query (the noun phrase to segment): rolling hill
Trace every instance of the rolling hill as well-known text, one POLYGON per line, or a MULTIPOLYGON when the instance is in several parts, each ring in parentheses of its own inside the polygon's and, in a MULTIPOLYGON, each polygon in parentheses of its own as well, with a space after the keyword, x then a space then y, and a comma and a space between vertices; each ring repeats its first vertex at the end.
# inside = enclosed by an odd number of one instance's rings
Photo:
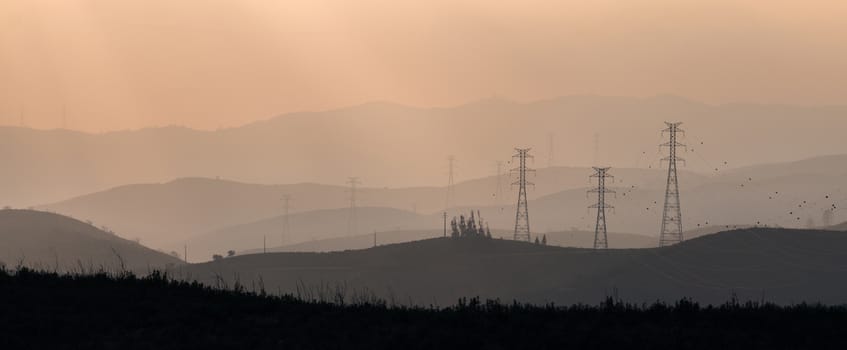
MULTIPOLYGON (((37 208, 95 221, 98 225, 110 227, 121 236, 132 239, 139 238, 148 245, 166 248, 171 244, 217 230, 272 218, 283 212, 283 195, 292 195, 290 212, 295 214, 348 207, 348 189, 338 186, 311 184, 272 185, 250 184, 226 180, 203 178, 184 178, 164 183, 127 185, 42 206, 37 208)), ((445 187, 379 188, 365 186, 357 191, 359 206, 392 208, 426 214, 443 211, 445 203, 445 187)), ((500 180, 504 198, 497 198, 497 176, 491 176, 458 183, 455 187, 456 198, 452 199, 452 205, 477 207, 511 203, 515 196, 508 189, 509 180, 506 175, 500 180)), ((534 181, 539 185, 528 196, 532 199, 563 190, 585 187, 588 168, 568 167, 540 168, 534 181)), ((616 169, 620 182, 643 188, 659 188, 662 184, 661 171, 646 169, 616 169)), ((415 227, 415 223, 395 224, 396 220, 387 219, 385 224, 362 231, 382 230, 398 226, 415 227)), ((324 238, 346 233, 346 217, 339 222, 341 228, 322 233, 324 238)), ((684 186, 704 182, 706 177, 692 173, 684 173, 688 182, 684 186)), ((280 226, 264 229, 265 233, 278 232, 280 226)), ((305 234, 300 240, 312 238, 305 234)))
MULTIPOLYGON (((205 257, 212 251, 260 248, 262 236, 268 236, 270 246, 278 246, 282 223, 282 196, 287 193, 293 194, 291 230, 286 242, 290 244, 346 235, 347 216, 345 210, 348 193, 343 187, 311 184, 283 185, 260 185, 213 179, 185 178, 162 184, 129 185, 68 200, 40 208, 94 221, 99 226, 107 226, 125 238, 140 238, 145 244, 168 250, 178 249, 187 241, 191 242, 200 237, 222 237, 219 243, 204 241, 211 248, 201 250, 200 255, 205 257)), ((846 156, 828 157, 785 164, 785 170, 774 164, 763 165, 761 172, 751 168, 708 176, 685 173, 680 174, 685 230, 695 230, 709 226, 745 225, 774 226, 802 228, 820 226, 824 210, 833 210, 833 220, 845 220, 840 206, 847 205, 847 176, 826 165, 846 156)), ((593 231, 593 214, 586 208, 593 200, 585 196, 588 168, 540 168, 536 188, 530 190, 531 221, 535 232, 593 231)), ((611 187, 619 193, 609 201, 617 208, 608 215, 609 229, 616 232, 657 235, 663 197, 663 171, 648 169, 612 169, 616 178, 611 187)), ((392 208, 404 215, 367 218, 359 233, 398 229, 436 229, 441 227, 440 209, 425 211, 443 206, 445 189, 441 187, 391 189, 363 188, 358 193, 360 206, 392 208)), ((513 192, 505 189, 502 200, 496 197, 496 176, 458 183, 456 187, 457 197, 449 215, 478 209, 494 229, 507 229, 514 224, 513 192)))
POLYGON ((847 302, 847 283, 840 277, 847 268, 847 236, 841 232, 760 228, 722 232, 690 240, 678 245, 663 248, 596 251, 584 249, 546 246, 504 240, 434 239, 378 247, 364 250, 329 253, 274 253, 246 255, 185 267, 192 276, 217 276, 233 282, 236 276, 244 283, 261 280, 270 290, 291 291, 307 288, 336 288, 364 289, 390 299, 413 301, 420 304, 449 304, 461 297, 471 295, 539 303, 554 302, 558 304, 595 303, 612 294, 633 302, 669 301, 689 297, 701 302, 720 303, 733 298, 789 303, 801 301, 839 304, 847 302))
POLYGON ((103 268, 110 271, 116 271, 121 268, 122 260, 125 268, 137 271, 146 271, 150 268, 163 268, 169 265, 178 265, 182 262, 173 256, 149 249, 135 242, 123 239, 86 223, 67 217, 51 213, 25 210, 0 210, 0 261, 11 267, 19 264, 63 271, 86 269, 98 269, 103 268))
MULTIPOLYGON (((378 245, 395 244, 442 237, 444 234, 443 230, 437 229, 425 230, 379 231, 374 233, 349 237, 339 237, 308 241, 294 244, 267 248, 267 252, 336 252, 350 250, 366 249, 378 245)), ((582 231, 562 231, 560 232, 547 232, 537 234, 546 236, 548 245, 562 247, 593 248, 594 232, 582 231)), ((610 232, 608 236, 609 244, 611 249, 646 248, 655 247, 658 243, 656 238, 642 235, 610 232)), ((511 232, 499 230, 492 230, 492 236, 496 238, 507 238, 511 236, 511 232)), ((262 249, 252 249, 239 252, 239 255, 248 254, 257 254, 266 251, 262 249)))
MULTIPOLYGON (((189 261, 203 261, 211 259, 212 254, 221 254, 229 250, 240 251, 262 247, 265 242, 270 248, 284 244, 299 243, 349 235, 347 231, 349 214, 349 208, 340 209, 320 210, 294 214, 289 217, 289 223, 293 234, 283 237, 281 230, 284 218, 279 216, 246 224, 227 227, 188 239, 187 243, 193 253, 189 261)), ((376 207, 357 207, 357 220, 356 231, 349 236, 355 236, 367 232, 434 227, 441 227, 440 221, 432 222, 428 217, 397 209, 376 207)))

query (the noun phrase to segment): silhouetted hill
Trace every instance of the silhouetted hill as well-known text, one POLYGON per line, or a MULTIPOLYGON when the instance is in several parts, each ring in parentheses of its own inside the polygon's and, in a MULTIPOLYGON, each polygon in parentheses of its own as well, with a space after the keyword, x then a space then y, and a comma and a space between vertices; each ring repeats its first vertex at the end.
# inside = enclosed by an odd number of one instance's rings
POLYGON ((844 222, 837 224, 827 227, 826 227, 822 229, 837 231, 847 231, 847 222, 844 222))
POLYGON ((315 184, 273 185, 248 184, 224 180, 200 178, 184 178, 161 184, 142 184, 122 186, 44 206, 45 209, 91 220, 98 224, 110 227, 120 235, 129 238, 138 238, 150 245, 161 246, 178 241, 183 241, 189 237, 224 227, 260 220, 281 214, 283 205, 281 199, 284 193, 292 195, 298 200, 293 203, 294 211, 313 210, 333 202, 336 207, 343 206, 344 192, 342 187, 315 184))
MULTIPOLYGON (((316 240, 283 246, 269 247, 266 252, 335 252, 347 250, 367 249, 373 247, 375 237, 377 245, 395 244, 442 237, 445 233, 440 229, 433 229, 429 230, 381 231, 374 233, 349 237, 339 237, 316 240)), ((563 247, 592 248, 594 240, 594 232, 582 231, 568 231, 564 232, 549 232, 536 234, 540 237, 543 235, 547 237, 548 245, 563 247)), ((634 234, 613 233, 609 232, 608 237, 610 248, 645 248, 658 246, 658 242, 656 238, 634 234)), ((512 236, 512 232, 500 230, 492 230, 492 236, 496 238, 508 238, 512 236)), ((238 254, 253 254, 262 253, 264 249, 252 249, 240 252, 238 254)))
POLYGON ((615 293, 625 300, 643 302, 690 297, 700 302, 720 303, 734 295, 742 299, 763 300, 785 303, 804 301, 839 304, 847 302, 847 283, 840 278, 847 263, 847 235, 839 232, 757 228, 724 232, 693 239, 678 245, 663 248, 596 251, 585 249, 552 247, 504 240, 478 240, 432 239, 402 244, 380 246, 372 249, 332 253, 275 253, 238 256, 220 261, 189 266, 187 270, 194 276, 238 276, 243 283, 262 280, 269 289, 292 291, 305 286, 342 285, 352 288, 366 288, 381 296, 427 304, 445 304, 462 296, 477 295, 486 298, 514 299, 538 303, 554 302, 558 304, 589 303, 615 293))
MULTIPOLYGON (((278 246, 272 246, 268 247, 267 252, 329 252, 373 248, 376 239, 376 245, 381 245, 402 243, 441 237, 443 236, 443 230, 433 229, 431 230, 404 230, 382 231, 366 234, 312 240, 293 244, 278 246)), ((263 252, 263 249, 250 249, 243 251, 238 251, 239 255, 250 254, 258 254, 263 252)))
POLYGON ((37 266, 62 271, 71 270, 104 268, 111 271, 115 271, 121 269, 121 258, 126 268, 145 272, 149 268, 162 268, 170 264, 181 264, 180 260, 169 255, 149 249, 135 242, 123 239, 86 223, 67 217, 51 213, 25 210, 0 210, 0 260, 10 267, 21 263, 25 266, 37 266))
MULTIPOLYGON (((191 252, 189 261, 203 261, 211 259, 212 254, 222 254, 230 250, 241 251, 251 249, 262 248, 265 238, 269 247, 278 246, 284 243, 292 243, 305 242, 348 235, 349 208, 341 209, 319 210, 293 214, 289 216, 289 224, 293 234, 283 238, 282 231, 284 216, 279 216, 246 224, 227 227, 190 238, 188 242, 191 252)), ((427 216, 422 216, 406 211, 391 208, 369 207, 356 208, 357 219, 355 231, 348 236, 357 236, 361 233, 380 231, 440 227, 442 220, 433 221, 427 216)))

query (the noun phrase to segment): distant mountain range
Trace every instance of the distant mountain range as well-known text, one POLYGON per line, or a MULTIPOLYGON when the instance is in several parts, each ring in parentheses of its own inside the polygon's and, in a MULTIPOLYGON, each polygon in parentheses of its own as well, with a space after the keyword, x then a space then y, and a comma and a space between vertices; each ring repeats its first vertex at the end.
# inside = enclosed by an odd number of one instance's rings
MULTIPOLYGON (((516 146, 533 147, 536 167, 564 164, 587 166, 598 162, 620 168, 656 167, 661 156, 657 152, 664 120, 684 121, 690 169, 706 172, 759 163, 784 161, 832 153, 847 153, 840 131, 847 129, 847 107, 810 107, 742 104, 710 105, 671 96, 642 98, 571 96, 528 103, 492 99, 449 108, 416 108, 387 103, 372 103, 331 111, 289 114, 236 128, 208 132, 174 127, 92 134, 61 130, 35 130, 11 127, 0 128, 0 162, 6 170, 0 175, 0 205, 23 207, 48 203, 127 184, 158 183, 186 177, 221 178, 243 182, 268 184, 309 182, 342 185, 348 176, 360 176, 366 186, 398 188, 443 184, 447 182, 446 156, 451 154, 457 157, 456 179, 482 178, 496 174, 495 161, 508 161, 516 146), (755 145, 751 145, 751 133, 755 133, 755 145), (595 134, 600 137, 595 151, 595 134)), ((407 202, 403 209, 410 209, 414 202, 407 202)), ((513 166, 504 163, 504 172, 513 166)))
MULTIPOLYGON (((212 179, 190 178, 162 184, 128 185, 40 207, 107 226, 125 238, 140 238, 143 243, 168 250, 178 250, 187 243, 201 260, 230 249, 239 251, 259 248, 264 244, 275 247, 350 235, 348 231, 349 209, 348 194, 344 187, 312 184, 282 185, 259 185, 212 179), (293 196, 289 221, 291 231, 283 238, 282 197, 285 193, 293 196)), ((832 210, 832 223, 847 220, 840 210, 847 202, 847 156, 828 156, 795 162, 765 165, 722 171, 718 174, 702 175, 686 172, 680 174, 685 230, 696 230, 708 227, 752 226, 823 227, 824 210, 832 210)), ((409 230, 440 230, 443 226, 442 211, 446 190, 443 186, 402 189, 363 188, 359 192, 358 224, 352 235, 384 231, 409 230), (417 207, 410 208, 409 203, 418 203, 417 207)), ((539 168, 536 188, 530 190, 530 209, 533 232, 593 231, 594 213, 586 208, 594 199, 587 196, 589 168, 539 168)), ((664 196, 665 171, 660 169, 614 169, 610 172, 617 177, 610 185, 617 193, 608 199, 615 208, 608 215, 609 229, 614 232, 657 236, 664 196)), ((503 198, 497 198, 497 177, 486 177, 456 184, 456 198, 449 212, 451 217, 477 209, 494 230, 509 230, 514 224, 514 190, 502 188, 503 198)))
MULTIPOLYGON (((289 242, 307 239, 332 237, 346 232, 349 201, 349 189, 339 186, 311 184, 271 185, 248 184, 224 180, 200 178, 184 178, 161 184, 143 184, 122 186, 38 207, 95 222, 99 225, 110 227, 124 237, 137 238, 152 246, 162 246, 227 228, 254 230, 276 237, 281 233, 284 194, 292 197, 290 205, 292 233, 289 242), (315 218, 320 214, 310 214, 305 221, 299 214, 317 210, 332 217, 315 218), (320 227, 324 232, 315 232, 314 227, 320 227), (248 228, 243 224, 258 222, 248 228)), ((358 206, 389 208, 420 216, 420 218, 402 223, 387 216, 382 224, 377 219, 370 225, 366 219, 361 219, 360 233, 399 228, 425 228, 441 226, 440 219, 433 222, 432 214, 443 211, 446 200, 445 187, 423 187, 391 189, 364 187, 357 191, 358 206)), ((482 207, 511 204, 515 199, 514 191, 509 188, 510 178, 504 174, 499 180, 501 191, 497 190, 498 178, 494 176, 457 183, 451 206, 482 207)), ((531 199, 565 190, 585 187, 590 169, 570 167, 540 168, 535 178, 536 188, 528 193, 531 199)), ((661 171, 648 169, 616 169, 619 183, 636 185, 639 189, 659 189, 663 183, 661 171)), ((685 172, 686 185, 705 181, 705 176, 685 172)))
POLYGON ((588 249, 554 247, 506 240, 462 239, 439 238, 399 244, 385 245, 370 249, 331 253, 274 253, 237 256, 213 262, 188 266, 186 272, 208 283, 214 283, 214 278, 224 278, 231 286, 236 277, 245 285, 261 280, 267 289, 293 293, 331 291, 337 288, 375 294, 390 301, 428 305, 449 305, 469 295, 502 300, 565 305, 576 303, 594 304, 611 295, 632 302, 672 301, 687 298, 704 303, 722 303, 732 299, 774 302, 784 304, 800 302, 847 303, 847 284, 841 276, 847 266, 847 236, 844 232, 764 228, 727 231, 692 239, 677 245, 661 248, 596 251, 588 249))
POLYGON ((145 273, 151 269, 161 269, 182 263, 179 259, 173 256, 147 248, 135 242, 124 239, 86 223, 56 214, 26 210, 0 210, 0 261, 10 268, 19 265, 61 271, 91 272, 102 269, 111 272, 118 272, 123 268, 145 273))

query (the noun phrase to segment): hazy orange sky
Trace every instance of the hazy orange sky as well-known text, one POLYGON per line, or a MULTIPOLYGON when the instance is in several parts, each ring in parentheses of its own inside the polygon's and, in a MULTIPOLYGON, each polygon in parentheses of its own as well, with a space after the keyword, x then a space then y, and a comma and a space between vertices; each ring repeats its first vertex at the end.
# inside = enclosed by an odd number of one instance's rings
POLYGON ((42 128, 60 127, 65 106, 69 128, 96 131, 174 124, 206 129, 237 125, 291 111, 320 110, 378 100, 421 106, 437 106, 458 104, 495 95, 521 101, 573 94, 641 96, 675 94, 712 103, 739 102, 798 104, 844 104, 847 90, 847 0, 780 1, 698 0, 638 1, 438 0, 416 1, 378 0, 0 0, 0 124, 19 125, 21 113, 27 126, 42 128))

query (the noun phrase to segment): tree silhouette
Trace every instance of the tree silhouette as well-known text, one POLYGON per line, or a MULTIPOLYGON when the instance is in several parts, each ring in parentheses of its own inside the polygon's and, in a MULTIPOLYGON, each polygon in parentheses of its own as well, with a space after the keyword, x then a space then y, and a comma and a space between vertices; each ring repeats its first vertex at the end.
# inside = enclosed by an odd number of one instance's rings
POLYGON ((462 214, 458 218, 454 217, 451 221, 451 238, 491 238, 490 230, 487 224, 483 222, 478 211, 475 214, 472 210, 470 214, 467 218, 462 214))

